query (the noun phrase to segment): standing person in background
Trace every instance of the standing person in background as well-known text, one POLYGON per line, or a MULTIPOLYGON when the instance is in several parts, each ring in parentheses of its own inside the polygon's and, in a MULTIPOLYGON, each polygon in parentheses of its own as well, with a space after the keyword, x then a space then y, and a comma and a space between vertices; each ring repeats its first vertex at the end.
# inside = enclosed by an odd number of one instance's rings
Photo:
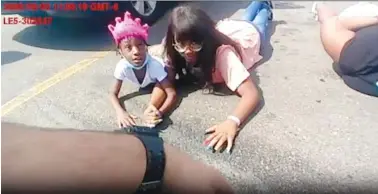
POLYGON ((33 194, 54 194, 58 193, 71 194, 92 194, 101 193, 118 194, 147 193, 157 194, 162 193, 189 194, 195 193, 218 194, 230 194, 234 193, 228 182, 217 170, 191 158, 186 154, 175 148, 166 144, 158 137, 147 135, 139 131, 129 134, 119 134, 115 133, 83 130, 53 129, 26 126, 2 122, 2 139, 1 143, 2 151, 2 194, 22 193, 33 194))
POLYGON ((205 141, 205 144, 210 148, 218 150, 227 142, 227 151, 230 152, 235 137, 239 130, 240 125, 245 122, 248 117, 255 109, 260 99, 260 94, 248 71, 261 59, 260 50, 261 43, 265 37, 267 22, 273 17, 271 11, 271 3, 264 1, 253 1, 246 10, 244 20, 234 20, 227 18, 216 23, 201 9, 190 6, 179 6, 174 9, 169 18, 169 25, 164 42, 168 73, 171 81, 176 83, 176 87, 180 87, 180 80, 186 80, 187 83, 199 85, 211 93, 215 84, 225 85, 236 94, 242 98, 235 109, 224 121, 209 128, 205 131, 212 133, 205 141), (176 74, 179 77, 177 81, 175 80, 176 74))
MULTIPOLYGON (((342 13, 340 16, 334 11, 323 3, 316 2, 313 6, 312 10, 320 25, 320 35, 323 47, 327 53, 332 59, 335 62, 334 69, 343 80, 346 85, 355 90, 365 94, 378 97, 378 8, 374 5, 364 13, 364 10, 359 11, 354 9, 353 7, 348 8, 346 12, 342 13), (376 10, 375 13, 370 10, 376 10), (358 12, 362 14, 359 16, 358 12)), ((356 5, 355 8, 357 8, 362 5, 356 5)))

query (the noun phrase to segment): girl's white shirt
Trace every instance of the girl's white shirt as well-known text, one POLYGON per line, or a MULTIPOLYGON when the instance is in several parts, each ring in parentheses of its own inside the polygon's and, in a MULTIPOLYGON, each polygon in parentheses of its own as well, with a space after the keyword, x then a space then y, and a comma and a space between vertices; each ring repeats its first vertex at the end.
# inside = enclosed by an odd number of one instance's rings
POLYGON ((114 77, 119 80, 125 81, 127 80, 140 87, 143 88, 153 83, 160 82, 164 80, 167 76, 167 72, 165 70, 165 65, 162 59, 159 58, 148 54, 146 60, 147 60, 146 65, 146 72, 142 83, 140 84, 135 74, 131 64, 125 59, 124 58, 119 61, 116 66, 114 73, 114 77))

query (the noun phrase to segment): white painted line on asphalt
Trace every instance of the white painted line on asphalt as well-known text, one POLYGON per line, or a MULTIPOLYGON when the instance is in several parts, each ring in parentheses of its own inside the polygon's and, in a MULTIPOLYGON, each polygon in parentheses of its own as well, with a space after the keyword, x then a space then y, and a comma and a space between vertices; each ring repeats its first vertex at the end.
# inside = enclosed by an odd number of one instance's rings
POLYGON ((78 72, 87 68, 95 62, 102 58, 103 58, 111 51, 102 51, 96 53, 91 57, 85 59, 59 72, 53 76, 42 82, 34 86, 25 92, 17 96, 6 103, 1 107, 1 116, 4 116, 16 108, 20 106, 34 97, 42 93, 51 87, 73 75, 78 72))

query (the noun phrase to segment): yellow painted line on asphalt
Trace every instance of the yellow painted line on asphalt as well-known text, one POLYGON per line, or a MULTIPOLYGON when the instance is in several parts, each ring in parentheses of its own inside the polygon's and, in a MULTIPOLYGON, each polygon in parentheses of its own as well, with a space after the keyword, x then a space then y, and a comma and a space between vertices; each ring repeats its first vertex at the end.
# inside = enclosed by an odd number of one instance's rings
POLYGON ((42 82, 34 86, 25 92, 17 96, 6 103, 1 107, 1 116, 4 116, 16 108, 20 106, 29 100, 38 95, 42 93, 51 87, 55 85, 63 80, 88 67, 98 60, 105 57, 110 51, 101 51, 103 52, 98 52, 96 53, 91 57, 83 60, 59 72, 53 76, 42 82))

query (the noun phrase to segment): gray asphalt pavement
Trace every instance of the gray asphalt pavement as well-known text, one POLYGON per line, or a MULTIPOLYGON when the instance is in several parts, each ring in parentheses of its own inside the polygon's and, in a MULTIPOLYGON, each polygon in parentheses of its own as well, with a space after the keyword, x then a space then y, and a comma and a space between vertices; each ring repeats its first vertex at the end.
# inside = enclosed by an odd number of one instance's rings
MULTIPOLYGON (((260 109, 239 134, 232 154, 211 153, 202 146, 205 129, 225 119, 238 102, 237 96, 216 96, 202 95, 201 90, 186 94, 180 106, 170 117, 172 123, 163 133, 164 139, 198 159, 216 167, 230 180, 237 191, 247 191, 260 193, 315 192, 330 192, 351 193, 360 192, 373 193, 378 190, 378 108, 378 99, 366 96, 349 89, 332 70, 332 61, 323 50, 320 42, 319 29, 310 12, 312 2, 278 2, 275 5, 272 29, 271 46, 267 46, 266 62, 257 67, 254 78, 264 94, 260 109)), ((2 38, 2 105, 14 97, 25 91, 36 83, 44 80, 65 68, 99 51, 111 48, 111 44, 108 34, 94 33, 87 29, 75 30, 54 26, 45 28, 17 25, 3 25, 2 38)), ((115 115, 108 100, 107 95, 115 65, 119 58, 114 51, 91 66, 52 87, 6 115, 2 120, 46 127, 69 127, 81 129, 110 130, 115 128, 115 115)), ((216 20, 227 17, 239 18, 248 2, 195 2, 205 9, 216 20)), ((126 106, 136 114, 142 114, 150 95, 138 95, 135 87, 125 84, 122 90, 126 106)), ((167 23, 166 16, 151 29, 150 44, 159 43, 164 34, 167 23)), ((341 10, 353 2, 331 2, 330 5, 341 10)))

